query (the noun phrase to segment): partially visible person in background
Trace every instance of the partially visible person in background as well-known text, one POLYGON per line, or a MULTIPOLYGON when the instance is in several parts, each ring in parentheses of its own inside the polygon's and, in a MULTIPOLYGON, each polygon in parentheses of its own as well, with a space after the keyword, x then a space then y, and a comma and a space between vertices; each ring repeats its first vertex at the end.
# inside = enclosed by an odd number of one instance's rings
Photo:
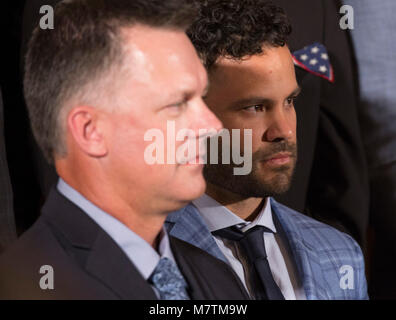
POLYGON ((283 8, 290 19, 293 31, 288 42, 289 47, 295 59, 297 80, 302 90, 295 104, 297 116, 297 134, 299 145, 297 166, 290 190, 283 195, 275 198, 281 202, 296 210, 304 213, 352 235, 364 249, 368 220, 368 189, 367 168, 359 126, 357 111, 357 85, 353 63, 353 51, 346 32, 340 29, 339 24, 340 17, 339 13, 340 3, 334 0, 274 0, 273 2, 283 8))
POLYGON ((0 88, 0 253, 4 251, 6 247, 16 239, 17 235, 16 233, 15 220, 13 209, 13 195, 9 175, 6 153, 5 139, 4 134, 3 100, 1 90, 0 88))
POLYGON ((370 225, 372 233, 369 244, 371 255, 371 263, 369 277, 369 291, 372 298, 377 299, 396 299, 396 152, 396 42, 395 38, 396 24, 395 14, 396 10, 396 1, 392 0, 373 1, 369 0, 344 0, 344 4, 351 5, 354 11, 354 28, 351 33, 358 65, 360 90, 359 110, 361 122, 361 129, 364 145, 369 167, 370 189, 370 225))
POLYGON ((8 44, 2 49, 1 70, 0 74, 3 103, 4 133, 9 171, 9 175, 11 182, 13 197, 13 208, 16 227, 18 236, 24 232, 37 219, 43 198, 39 186, 39 179, 34 161, 33 162, 34 152, 32 152, 33 139, 23 95, 22 81, 20 69, 20 58, 21 36, 23 10, 25 2, 29 3, 31 1, 19 0, 2 2, 2 22, 4 25, 3 42, 8 44))

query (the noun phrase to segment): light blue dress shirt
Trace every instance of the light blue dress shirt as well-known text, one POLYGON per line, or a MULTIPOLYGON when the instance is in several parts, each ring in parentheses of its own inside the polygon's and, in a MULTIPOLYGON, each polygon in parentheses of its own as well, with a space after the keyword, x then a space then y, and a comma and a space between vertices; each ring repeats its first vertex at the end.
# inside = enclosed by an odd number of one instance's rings
MULTIPOLYGON (((161 257, 165 257, 170 259, 175 262, 171 249, 167 233, 163 227, 159 246, 159 253, 147 242, 131 230, 118 220, 109 214, 105 212, 88 200, 77 191, 66 183, 63 179, 59 179, 57 186, 59 192, 81 209, 105 231, 118 245, 137 269, 145 280, 148 280, 158 263, 161 257)), ((156 289, 152 286, 158 297, 160 297, 156 289)))

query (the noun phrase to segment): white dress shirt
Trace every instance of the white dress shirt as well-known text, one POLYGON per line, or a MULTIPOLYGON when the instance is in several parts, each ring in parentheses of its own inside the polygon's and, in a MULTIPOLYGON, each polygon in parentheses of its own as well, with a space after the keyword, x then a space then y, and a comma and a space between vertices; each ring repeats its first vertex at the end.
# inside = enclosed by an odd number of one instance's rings
MULTIPOLYGON (((257 225, 263 226, 268 228, 274 233, 264 232, 263 238, 270 267, 274 279, 286 300, 305 300, 306 296, 303 288, 299 280, 294 262, 291 254, 287 249, 276 230, 272 217, 272 212, 269 199, 265 199, 265 204, 255 220, 251 222, 242 219, 225 207, 220 204, 208 195, 204 194, 203 196, 193 202, 208 226, 210 232, 233 226, 238 226, 244 232, 257 225)), ((253 296, 248 284, 246 270, 247 261, 238 252, 238 248, 233 241, 214 236, 215 241, 248 291, 253 296)))

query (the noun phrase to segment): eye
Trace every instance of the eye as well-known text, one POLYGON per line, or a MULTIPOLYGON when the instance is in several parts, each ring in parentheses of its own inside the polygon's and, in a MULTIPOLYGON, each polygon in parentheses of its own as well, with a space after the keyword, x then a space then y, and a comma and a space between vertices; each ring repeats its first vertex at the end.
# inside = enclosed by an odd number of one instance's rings
POLYGON ((187 104, 186 101, 182 101, 184 102, 177 103, 169 106, 171 108, 184 108, 186 105, 187 104))
POLYGON ((286 105, 289 106, 294 106, 294 104, 297 98, 295 95, 294 97, 290 97, 286 99, 286 105))
POLYGON ((185 110, 186 109, 188 104, 187 101, 183 101, 178 103, 177 103, 167 106, 166 108, 170 113, 174 114, 178 114, 185 110))
POLYGON ((259 112, 263 112, 265 108, 264 105, 253 105, 255 106, 250 106, 243 109, 243 110, 254 113, 259 112))

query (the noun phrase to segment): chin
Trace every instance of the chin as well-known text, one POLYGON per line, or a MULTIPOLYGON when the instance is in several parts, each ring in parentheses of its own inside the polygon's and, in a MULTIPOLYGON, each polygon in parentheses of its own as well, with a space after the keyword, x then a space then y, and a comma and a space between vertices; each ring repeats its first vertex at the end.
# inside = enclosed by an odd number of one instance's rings
POLYGON ((188 203, 198 198, 203 195, 206 189, 206 183, 204 178, 202 174, 201 175, 185 180, 178 190, 180 190, 179 197, 180 200, 188 203))
POLYGON ((168 192, 167 197, 169 202, 168 203, 169 206, 166 211, 175 211, 180 209, 184 207, 194 200, 198 198, 203 195, 206 189, 206 183, 201 170, 200 171, 194 168, 190 167, 185 167, 184 170, 177 175, 177 178, 174 178, 168 186, 168 192))
POLYGON ((192 181, 186 185, 185 181, 177 190, 174 196, 172 201, 168 203, 169 205, 166 211, 169 213, 175 211, 182 209, 193 201, 203 195, 206 189, 206 183, 202 176, 201 182, 196 180, 198 179, 193 179, 196 181, 192 181))

